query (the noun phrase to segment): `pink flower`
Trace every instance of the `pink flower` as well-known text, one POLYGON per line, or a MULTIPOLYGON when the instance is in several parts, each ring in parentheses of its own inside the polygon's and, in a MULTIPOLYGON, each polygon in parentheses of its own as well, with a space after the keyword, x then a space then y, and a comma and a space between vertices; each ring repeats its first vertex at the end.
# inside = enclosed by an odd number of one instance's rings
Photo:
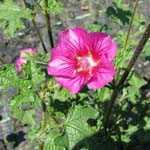
POLYGON ((20 55, 16 60, 15 64, 16 68, 16 71, 19 72, 21 71, 24 64, 26 64, 27 61, 26 60, 27 55, 34 55, 35 54, 37 50, 34 48, 27 48, 25 49, 21 49, 20 51, 20 55))
POLYGON ((58 43, 56 47, 52 49, 52 53, 51 58, 48 64, 48 74, 51 75, 55 76, 56 80, 63 86, 68 89, 73 93, 77 93, 86 85, 91 89, 96 89, 101 88, 108 84, 108 83, 112 81, 115 74, 115 70, 112 62, 115 55, 117 46, 110 36, 105 33, 99 32, 88 32, 85 30, 81 28, 73 28, 75 29, 70 29, 60 33, 58 43))

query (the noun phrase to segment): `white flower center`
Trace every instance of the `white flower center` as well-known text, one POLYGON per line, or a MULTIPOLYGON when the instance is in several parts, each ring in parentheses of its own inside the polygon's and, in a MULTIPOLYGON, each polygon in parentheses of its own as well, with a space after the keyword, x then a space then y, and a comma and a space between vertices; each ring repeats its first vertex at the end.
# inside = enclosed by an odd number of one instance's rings
POLYGON ((82 56, 84 57, 78 56, 77 59, 77 72, 89 72, 90 73, 91 72, 93 68, 97 66, 98 62, 96 62, 92 56, 93 55, 88 55, 86 56, 82 56))

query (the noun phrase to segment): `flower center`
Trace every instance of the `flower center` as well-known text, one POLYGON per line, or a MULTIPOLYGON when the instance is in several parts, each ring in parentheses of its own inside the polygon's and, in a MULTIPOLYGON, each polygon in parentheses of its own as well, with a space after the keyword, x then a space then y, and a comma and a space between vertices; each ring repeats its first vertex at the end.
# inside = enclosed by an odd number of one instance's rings
POLYGON ((95 59, 94 58, 91 53, 86 54, 88 55, 82 56, 77 56, 76 61, 77 59, 77 64, 76 71, 79 73, 83 73, 90 74, 90 76, 93 72, 94 69, 98 64, 100 62, 95 59))

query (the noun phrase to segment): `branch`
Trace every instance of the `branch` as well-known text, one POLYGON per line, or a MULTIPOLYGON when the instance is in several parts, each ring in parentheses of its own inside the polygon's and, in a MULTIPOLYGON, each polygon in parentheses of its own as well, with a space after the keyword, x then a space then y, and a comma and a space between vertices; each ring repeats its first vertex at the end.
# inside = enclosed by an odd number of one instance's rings
POLYGON ((150 24, 149 24, 146 29, 143 35, 143 36, 139 42, 137 47, 136 48, 134 53, 131 59, 130 60, 128 65, 126 69, 118 83, 116 85, 112 94, 111 98, 110 103, 107 110, 109 110, 106 112, 106 116, 104 122, 105 131, 107 132, 107 130, 109 123, 110 118, 112 110, 112 109, 117 98, 119 92, 123 89, 123 85, 125 82, 131 70, 139 56, 143 49, 150 36, 150 24))
POLYGON ((46 54, 48 52, 45 45, 42 37, 38 28, 36 24, 34 15, 33 14, 32 22, 35 29, 37 33, 43 48, 43 49, 45 52, 46 54))
MULTIPOLYGON (((45 52, 46 54, 48 52, 45 45, 42 37, 40 33, 39 29, 36 24, 35 18, 35 14, 34 9, 33 7, 32 19, 32 23, 36 31, 40 41, 42 45, 43 49, 45 52)), ((26 2, 27 1, 23 0, 24 6, 26 9, 26 2)))
POLYGON ((125 51, 127 46, 130 34, 133 22, 136 10, 138 6, 138 0, 136 0, 135 3, 132 15, 131 19, 128 30, 125 42, 124 46, 123 51, 125 51))
POLYGON ((45 0, 45 15, 47 27, 49 39, 49 41, 52 49, 54 46, 53 35, 52 34, 51 21, 50 14, 48 12, 48 0, 45 0))

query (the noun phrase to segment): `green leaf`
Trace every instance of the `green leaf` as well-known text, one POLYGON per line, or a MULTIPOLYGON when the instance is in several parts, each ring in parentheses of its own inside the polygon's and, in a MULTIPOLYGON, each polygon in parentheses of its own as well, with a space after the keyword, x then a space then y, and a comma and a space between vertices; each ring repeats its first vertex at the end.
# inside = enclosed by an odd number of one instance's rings
POLYGON ((145 45, 143 53, 141 55, 144 57, 150 57, 150 53, 149 49, 150 45, 150 42, 146 42, 148 43, 145 45))
POLYGON ((56 90, 55 88, 53 95, 53 99, 56 100, 63 101, 61 102, 67 101, 74 96, 70 94, 69 91, 63 88, 60 88, 60 87, 56 90))
POLYGON ((71 110, 69 114, 68 115, 67 119, 65 123, 66 132, 68 136, 69 142, 69 149, 72 149, 77 143, 85 138, 89 137, 90 136, 96 132, 96 128, 94 127, 92 127, 87 123, 88 119, 96 119, 98 112, 93 108, 89 106, 82 106, 78 105, 80 106, 75 106, 75 108, 71 110))
POLYGON ((1 68, 0 69, 0 89, 5 89, 11 87, 16 87, 18 82, 18 77, 16 71, 14 67, 14 65, 10 64, 6 65, 5 65, 1 68))
POLYGON ((68 90, 61 87, 54 79, 50 78, 48 79, 47 80, 47 85, 48 91, 46 92, 50 93, 50 94, 53 98, 53 100, 58 100, 62 102, 69 101, 69 100, 74 98, 77 96, 72 94, 68 91, 68 90))
POLYGON ((21 91, 20 92, 19 94, 12 99, 10 103, 12 115, 23 123, 28 124, 33 126, 36 125, 35 118, 35 113, 36 107, 37 109, 40 105, 39 101, 37 99, 34 95, 34 94, 32 90, 26 90, 25 92, 21 91))
POLYGON ((141 79, 134 74, 133 74, 130 80, 129 81, 130 86, 127 88, 128 92, 128 94, 127 92, 129 100, 133 103, 136 103, 137 96, 140 94, 139 91, 140 87, 145 84, 145 81, 142 79, 141 79))
POLYGON ((30 87, 34 90, 36 90, 40 87, 41 83, 43 83, 45 80, 45 74, 42 70, 41 66, 36 63, 36 58, 32 56, 27 55, 26 58, 27 62, 23 67, 21 75, 20 73, 20 77, 21 77, 24 75, 24 78, 20 78, 22 79, 22 82, 26 81, 25 80, 26 77, 30 83, 30 87))
POLYGON ((3 28, 5 33, 10 36, 13 37, 15 35, 16 31, 17 31, 24 28, 24 24, 22 19, 31 19, 31 12, 27 9, 19 7, 13 0, 4 0, 4 2, 1 2, 0 5, 0 27, 2 27, 3 28))
MULTIPOLYGON (((54 0, 48 0, 48 8, 47 8, 49 12, 51 12, 53 14, 58 14, 62 12, 63 10, 63 5, 60 1, 54 0)), ((45 0, 42 0, 40 3, 41 7, 45 10, 46 9, 45 6, 45 0)))
POLYGON ((102 26, 99 24, 88 24, 86 28, 89 30, 93 31, 94 32, 99 32, 102 26))
POLYGON ((36 64, 34 64, 36 63, 31 61, 30 68, 31 66, 30 70, 31 68, 31 74, 32 80, 31 78, 33 88, 35 88, 39 87, 40 84, 45 80, 45 76, 44 72, 42 72, 40 67, 36 64))
POLYGON ((51 130, 47 136, 46 140, 45 138, 44 146, 44 150, 66 150, 66 148, 64 146, 60 145, 59 146, 58 139, 60 137, 62 141, 63 139, 63 138, 58 130, 51 130))
POLYGON ((98 97, 97 101, 104 102, 108 100, 109 100, 111 91, 109 88, 105 87, 101 89, 98 89, 97 92, 97 99, 98 97))
POLYGON ((144 129, 145 130, 150 130, 150 117, 144 117, 145 124, 144 129))
POLYGON ((145 84, 146 82, 135 75, 134 74, 130 80, 129 79, 129 84, 132 86, 134 86, 138 88, 145 84))
POLYGON ((35 119, 35 111, 33 110, 30 110, 26 111, 23 113, 22 120, 23 123, 32 125, 33 126, 37 125, 36 124, 35 119))
POLYGON ((138 127, 133 125, 129 125, 128 129, 125 130, 123 129, 122 128, 121 132, 125 132, 121 135, 121 140, 126 143, 129 143, 131 139, 130 140, 131 135, 137 131, 138 129, 138 127))
POLYGON ((48 7, 49 11, 53 13, 54 14, 58 14, 62 12, 63 8, 63 6, 61 2, 56 0, 48 0, 48 7))

